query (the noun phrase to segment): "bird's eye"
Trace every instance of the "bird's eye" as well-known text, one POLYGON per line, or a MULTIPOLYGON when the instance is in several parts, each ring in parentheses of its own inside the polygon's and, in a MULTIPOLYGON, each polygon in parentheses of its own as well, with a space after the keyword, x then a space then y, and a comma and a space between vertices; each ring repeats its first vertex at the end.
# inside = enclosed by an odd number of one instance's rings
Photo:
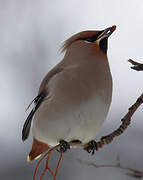
POLYGON ((96 41, 100 34, 102 34, 103 31, 99 31, 98 33, 90 37, 79 38, 78 40, 82 40, 92 43, 96 41))

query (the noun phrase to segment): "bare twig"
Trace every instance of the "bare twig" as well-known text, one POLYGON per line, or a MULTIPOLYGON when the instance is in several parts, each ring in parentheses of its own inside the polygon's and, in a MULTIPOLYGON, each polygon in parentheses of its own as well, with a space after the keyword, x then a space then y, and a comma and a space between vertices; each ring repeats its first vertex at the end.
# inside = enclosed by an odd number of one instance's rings
POLYGON ((91 162, 78 159, 79 162, 85 164, 89 166, 92 166, 98 168, 110 168, 110 167, 114 168, 118 168, 123 170, 127 170, 129 172, 125 173, 129 176, 135 177, 141 179, 143 176, 143 171, 141 171, 131 168, 121 165, 120 160, 121 159, 117 158, 117 163, 115 164, 103 164, 99 165, 95 163, 91 162))
POLYGON ((42 179, 45 174, 46 170, 48 170, 53 177, 53 180, 56 180, 56 176, 58 171, 59 165, 62 158, 62 151, 61 154, 60 159, 59 159, 58 163, 55 174, 50 168, 49 169, 48 163, 52 153, 61 145, 58 145, 52 148, 41 157, 36 166, 33 176, 33 180, 35 180, 37 171, 40 164, 43 159, 47 156, 47 158, 46 162, 45 167, 40 177, 40 180, 42 180, 42 179))
POLYGON ((130 124, 131 120, 131 118, 138 108, 143 102, 143 92, 141 95, 136 101, 128 110, 127 114, 121 119, 121 123, 122 122, 119 128, 110 134, 109 134, 105 136, 101 137, 100 141, 98 142, 97 143, 98 148, 102 148, 105 144, 108 144, 112 142, 115 137, 121 135, 126 129, 130 124))
POLYGON ((127 60, 133 65, 131 68, 137 71, 143 71, 143 64, 141 63, 137 63, 139 62, 134 61, 131 59, 127 60))

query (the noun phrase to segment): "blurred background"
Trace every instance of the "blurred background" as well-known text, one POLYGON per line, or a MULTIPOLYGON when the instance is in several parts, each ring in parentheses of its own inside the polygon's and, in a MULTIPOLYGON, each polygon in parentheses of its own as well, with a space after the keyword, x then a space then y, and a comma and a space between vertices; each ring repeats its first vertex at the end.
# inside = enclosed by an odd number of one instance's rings
MULTIPOLYGON (((143 86, 142 82, 143 72, 136 72, 130 69, 130 64, 126 61, 130 58, 138 61, 143 62, 143 22, 143 1, 127 0, 122 0, 118 1, 112 0, 73 0, 69 1, 65 0, 60 1, 56 0, 43 0, 39 1, 31 0, 4 0, 0 0, 0 95, 1 93, 0 108, 0 179, 7 180, 19 180, 32 179, 32 175, 36 162, 28 163, 26 159, 31 147, 32 139, 32 135, 24 144, 21 139, 21 132, 23 124, 28 114, 25 110, 30 101, 35 97, 42 79, 51 68, 62 59, 63 55, 59 50, 61 43, 75 33, 85 30, 103 29, 115 24, 118 27, 109 40, 108 56, 114 83, 113 100, 108 117, 96 139, 97 141, 102 136, 112 131, 120 125, 120 120, 125 114, 129 106, 134 103, 137 98, 143 91, 143 86)), ((123 165, 143 170, 143 160, 142 156, 143 148, 143 105, 132 118, 132 123, 125 133, 121 136, 117 138, 109 145, 107 145, 92 156, 80 149, 72 149, 65 154, 59 170, 57 179, 60 180, 96 179, 100 180, 107 179, 121 179, 126 180, 134 178, 125 175, 125 171, 113 168, 96 168, 80 164, 77 159, 87 160, 99 164, 112 164, 116 163, 116 158, 118 154, 123 165)), ((54 153, 51 162, 51 167, 55 167, 59 153, 54 153)), ((46 175, 44 179, 52 179, 50 175, 46 175)), ((41 173, 39 169, 38 175, 41 173)))

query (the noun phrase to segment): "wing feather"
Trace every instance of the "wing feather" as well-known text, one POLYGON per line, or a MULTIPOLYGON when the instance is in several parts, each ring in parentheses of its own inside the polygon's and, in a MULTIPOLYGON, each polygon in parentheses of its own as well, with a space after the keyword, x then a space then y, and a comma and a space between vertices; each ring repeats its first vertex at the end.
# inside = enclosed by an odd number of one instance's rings
POLYGON ((64 69, 62 68, 61 68, 57 66, 51 70, 44 79, 42 83, 41 84, 39 92, 39 95, 33 99, 31 103, 28 106, 26 110, 29 109, 29 108, 34 101, 35 106, 34 107, 31 111, 26 120, 23 126, 22 133, 22 140, 24 141, 28 138, 31 126, 31 123, 34 115, 37 110, 43 101, 45 97, 46 97, 48 93, 47 90, 45 90, 47 84, 53 76, 59 73, 64 69))
MULTIPOLYGON (((36 103, 35 104, 35 107, 32 109, 25 122, 23 126, 22 133, 22 140, 24 141, 28 138, 30 130, 32 119, 35 113, 39 107, 43 100, 45 96, 44 93, 40 93, 32 102, 36 103)), ((30 105, 32 104, 31 102, 30 105)), ((29 109, 29 106, 28 107, 29 109)))

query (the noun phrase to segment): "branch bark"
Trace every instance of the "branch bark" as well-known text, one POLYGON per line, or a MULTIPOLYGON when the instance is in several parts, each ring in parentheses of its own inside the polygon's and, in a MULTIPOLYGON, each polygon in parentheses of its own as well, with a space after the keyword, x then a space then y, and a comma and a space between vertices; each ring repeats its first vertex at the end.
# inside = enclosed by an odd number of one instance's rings
POLYGON ((114 138, 122 134, 127 128, 130 124, 131 122, 131 118, 138 108, 143 102, 143 92, 137 99, 135 103, 129 108, 127 114, 121 119, 121 123, 120 127, 111 133, 105 136, 101 137, 100 141, 98 142, 97 143, 98 148, 102 148, 105 144, 108 144, 112 142, 114 138))
POLYGON ((133 65, 131 68, 137 71, 143 71, 143 64, 135 61, 131 59, 127 60, 133 65))

